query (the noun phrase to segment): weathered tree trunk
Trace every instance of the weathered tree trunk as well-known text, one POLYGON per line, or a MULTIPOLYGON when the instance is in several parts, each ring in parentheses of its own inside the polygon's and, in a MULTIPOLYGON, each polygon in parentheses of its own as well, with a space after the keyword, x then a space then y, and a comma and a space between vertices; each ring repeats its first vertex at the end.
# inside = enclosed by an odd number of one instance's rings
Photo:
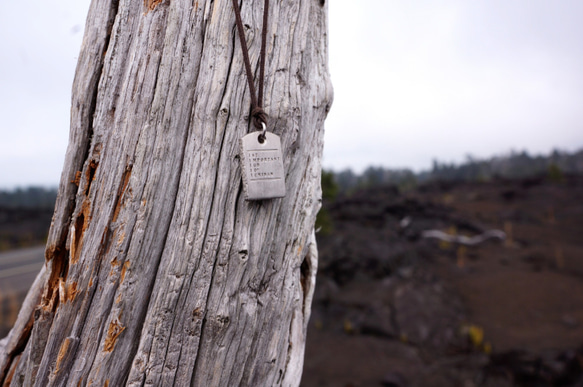
MULTIPOLYGON (((327 67, 327 7, 322 0, 272 0, 269 14, 264 105, 275 133, 281 136, 287 189, 286 198, 254 202, 244 201, 238 152, 239 138, 252 130, 248 120, 250 101, 231 0, 92 0, 73 88, 70 141, 46 251, 47 269, 41 278, 40 297, 30 294, 17 326, 0 345, 0 380, 11 386, 91 385, 96 386, 146 385, 249 386, 299 385, 301 375, 304 345, 317 264, 313 226, 320 203, 320 167, 323 139, 323 124, 332 96, 327 67)), ((263 2, 248 0, 241 3, 252 64, 257 68, 263 2)))

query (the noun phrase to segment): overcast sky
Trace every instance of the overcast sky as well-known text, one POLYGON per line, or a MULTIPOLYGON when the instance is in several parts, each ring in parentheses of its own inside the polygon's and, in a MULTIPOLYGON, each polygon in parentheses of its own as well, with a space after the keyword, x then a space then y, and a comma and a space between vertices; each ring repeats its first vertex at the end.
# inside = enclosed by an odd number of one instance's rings
MULTIPOLYGON (((330 69, 335 90, 335 101, 326 124, 324 166, 338 170, 350 167, 358 172, 370 165, 411 168, 418 170, 429 168, 433 160, 462 162, 467 155, 486 157, 523 149, 535 154, 548 152, 554 148, 572 151, 583 148, 583 0, 417 0, 413 2, 404 0, 329 0, 330 29, 330 69)), ((37 184, 57 186, 68 139, 70 91, 89 0, 60 0, 53 2, 26 0, 15 2, 0 0, 0 188, 37 184)))

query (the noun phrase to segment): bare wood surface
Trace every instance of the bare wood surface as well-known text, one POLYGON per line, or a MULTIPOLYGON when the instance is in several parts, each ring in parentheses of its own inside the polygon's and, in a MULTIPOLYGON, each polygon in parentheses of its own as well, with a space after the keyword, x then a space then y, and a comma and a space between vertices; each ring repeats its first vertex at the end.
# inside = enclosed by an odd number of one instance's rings
MULTIPOLYGON (((298 386, 303 362, 303 351, 317 264, 313 226, 320 203, 320 171, 324 121, 333 98, 327 67, 327 6, 322 0, 271 1, 267 47, 265 101, 269 127, 281 137, 287 193, 282 199, 248 203, 243 197, 238 151, 239 139, 251 129, 248 119, 250 100, 229 0, 170 1, 92 1, 73 89, 70 140, 46 252, 47 275, 29 338, 21 353, 5 356, 0 368, 11 373, 10 386, 103 385, 298 386)), ((241 7, 252 64, 257 68, 262 9, 256 2, 244 1, 241 7)))

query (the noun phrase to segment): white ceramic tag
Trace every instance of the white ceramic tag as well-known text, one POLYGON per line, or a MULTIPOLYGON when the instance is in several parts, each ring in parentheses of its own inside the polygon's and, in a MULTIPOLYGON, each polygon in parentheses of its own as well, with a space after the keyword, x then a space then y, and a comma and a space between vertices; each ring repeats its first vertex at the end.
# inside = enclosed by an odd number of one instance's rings
POLYGON ((249 134, 240 139, 240 156, 242 168, 243 187, 246 200, 259 200, 285 197, 285 181, 283 165, 283 161, 280 138, 276 135, 270 132, 265 132, 265 138, 261 143, 261 131, 257 131, 249 134))

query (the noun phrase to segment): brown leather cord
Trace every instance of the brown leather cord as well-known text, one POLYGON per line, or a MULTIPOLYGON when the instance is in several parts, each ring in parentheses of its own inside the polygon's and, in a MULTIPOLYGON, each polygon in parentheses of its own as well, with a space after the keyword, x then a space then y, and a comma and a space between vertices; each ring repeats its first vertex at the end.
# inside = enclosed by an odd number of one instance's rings
POLYGON ((250 60, 244 32, 244 27, 241 16, 238 0, 232 0, 235 13, 237 28, 242 50, 246 73, 251 95, 251 114, 254 126, 258 129, 263 129, 263 124, 267 124, 267 115, 263 109, 263 97, 265 66, 267 27, 268 20, 269 0, 265 0, 264 5, 263 25, 261 37, 260 66, 258 93, 256 92, 250 60))

